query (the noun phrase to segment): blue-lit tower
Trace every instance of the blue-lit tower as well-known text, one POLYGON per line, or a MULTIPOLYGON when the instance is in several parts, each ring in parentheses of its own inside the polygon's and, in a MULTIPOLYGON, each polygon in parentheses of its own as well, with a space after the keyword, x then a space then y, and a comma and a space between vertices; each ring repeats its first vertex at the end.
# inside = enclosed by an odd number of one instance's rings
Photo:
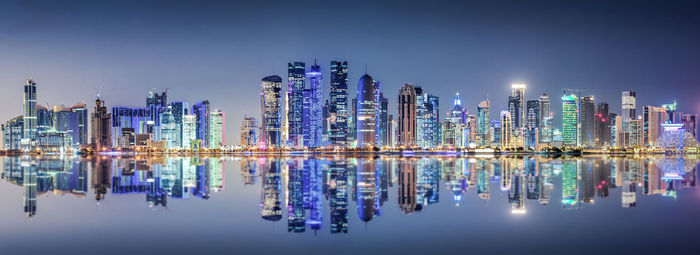
POLYGON ((309 88, 304 90, 304 106, 302 118, 304 138, 304 146, 313 148, 323 146, 323 122, 322 100, 323 96, 322 91, 322 75, 320 67, 314 61, 314 64, 306 74, 309 78, 309 88))
POLYGON ((301 62, 296 62, 292 63, 288 63, 287 111, 288 136, 289 144, 293 147, 301 147, 303 144, 303 115, 305 71, 305 63, 301 62))
POLYGON ((330 77, 329 110, 330 133, 329 135, 331 144, 335 146, 347 147, 348 123, 349 112, 348 107, 348 66, 347 61, 331 61, 330 66, 330 77))

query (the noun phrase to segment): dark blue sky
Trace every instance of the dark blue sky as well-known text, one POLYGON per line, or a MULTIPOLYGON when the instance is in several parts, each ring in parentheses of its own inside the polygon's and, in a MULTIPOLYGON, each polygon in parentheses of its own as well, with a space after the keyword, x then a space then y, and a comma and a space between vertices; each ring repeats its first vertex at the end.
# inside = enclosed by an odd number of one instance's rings
POLYGON ((513 81, 527 82, 526 98, 533 99, 543 92, 550 94, 555 115, 559 117, 561 88, 579 88, 610 104, 613 111, 620 113, 620 90, 627 89, 638 91, 638 112, 644 104, 658 105, 678 99, 680 111, 700 112, 700 1, 478 1, 253 1, 249 3, 197 2, 82 1, 1 1, 0 6, 0 82, 1 122, 21 114, 21 86, 31 74, 39 85, 39 103, 54 105, 88 101, 92 108, 95 92, 99 89, 109 105, 143 105, 149 88, 170 88, 170 100, 209 100, 227 113, 227 144, 238 143, 240 121, 244 113, 259 117, 259 80, 275 71, 286 78, 286 62, 319 60, 324 72, 324 94, 328 91, 328 62, 333 59, 349 60, 352 95, 367 63, 370 75, 383 82, 384 93, 390 100, 392 113, 396 111, 395 98, 402 83, 410 82, 424 87, 441 98, 441 113, 450 109, 454 92, 461 92, 464 105, 471 111, 487 94, 492 101, 492 119, 505 103, 513 81))

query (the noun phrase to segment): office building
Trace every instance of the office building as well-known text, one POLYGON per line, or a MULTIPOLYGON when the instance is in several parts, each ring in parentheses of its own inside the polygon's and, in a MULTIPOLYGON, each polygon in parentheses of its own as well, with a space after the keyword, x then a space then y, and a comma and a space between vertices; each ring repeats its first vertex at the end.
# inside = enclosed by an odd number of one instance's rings
POLYGON ((513 128, 518 127, 526 127, 526 119, 525 104, 525 100, 524 93, 525 95, 526 84, 520 83, 515 83, 511 85, 512 89, 512 94, 509 100, 509 110, 511 113, 511 117, 513 121, 513 128))
POLYGON ((192 112, 196 117, 196 139, 203 141, 205 147, 211 147, 211 125, 210 127, 211 119, 211 115, 210 102, 207 100, 205 100, 194 104, 192 108, 192 112))
POLYGON ((415 88, 412 84, 407 83, 399 90, 398 103, 398 119, 399 131, 398 136, 400 145, 407 146, 412 146, 416 145, 417 127, 416 108, 417 96, 415 88))
POLYGON ((303 142, 303 146, 306 147, 314 148, 323 146, 323 123, 322 100, 323 96, 322 91, 322 74, 320 66, 315 63, 306 74, 309 79, 309 88, 303 90, 302 109, 302 122, 303 142))
POLYGON ((356 124, 357 140, 357 148, 371 148, 375 146, 376 134, 375 124, 376 126, 376 118, 377 104, 375 101, 375 84, 373 78, 366 74, 360 78, 358 83, 357 106, 357 120, 356 124))
POLYGON ((595 132, 594 134, 595 126, 595 107, 594 96, 585 96, 581 98, 579 115, 580 119, 580 136, 579 141, 582 146, 595 146, 595 132))
POLYGON ((182 121, 182 136, 181 140, 182 143, 181 148, 190 149, 192 148, 192 141, 197 140, 196 115, 192 114, 188 114, 183 116, 182 121))
POLYGON ((274 75, 272 76, 268 76, 262 79, 262 93, 260 93, 262 120, 261 126, 262 130, 261 135, 261 142, 268 148, 277 148, 282 146, 281 142, 281 94, 282 78, 278 76, 274 75))
POLYGON ((253 147, 257 146, 259 125, 258 122, 254 117, 244 116, 241 126, 241 133, 240 142, 242 147, 253 147))
POLYGON ((666 117, 666 110, 662 107, 657 107, 648 105, 643 107, 643 113, 642 117, 643 127, 643 144, 647 146, 652 146, 663 132, 663 129, 661 125, 665 123, 666 117))
POLYGON ((24 86, 23 114, 23 133, 24 131, 23 138, 25 139, 32 140, 36 137, 37 129, 37 84, 31 78, 26 80, 26 84, 24 86))
POLYGON ((348 141, 347 137, 349 132, 348 127, 349 116, 348 101, 348 65, 347 61, 331 61, 330 66, 330 89, 328 109, 330 130, 329 137, 330 143, 335 146, 346 147, 348 141))
POLYGON ((609 106, 606 102, 598 103, 597 108, 595 112, 594 135, 594 146, 606 146, 610 145, 611 141, 610 124, 611 122, 609 116, 609 106))
POLYGON ((220 109, 216 109, 210 113, 210 143, 209 147, 214 149, 219 148, 225 145, 225 117, 224 112, 220 109))
POLYGON ((287 106, 288 116, 287 114, 288 136, 290 146, 297 148, 303 146, 303 116, 305 71, 305 63, 301 62, 295 62, 293 63, 288 63, 288 69, 287 106))
POLYGON ((91 143, 93 148, 97 151, 101 151, 112 147, 111 128, 110 122, 111 118, 111 114, 107 112, 107 107, 103 105, 104 101, 98 95, 95 102, 95 106, 94 110, 92 114, 91 125, 91 143))
POLYGON ((562 139, 563 145, 571 147, 576 147, 579 145, 578 142, 578 99, 574 94, 562 96, 562 139))

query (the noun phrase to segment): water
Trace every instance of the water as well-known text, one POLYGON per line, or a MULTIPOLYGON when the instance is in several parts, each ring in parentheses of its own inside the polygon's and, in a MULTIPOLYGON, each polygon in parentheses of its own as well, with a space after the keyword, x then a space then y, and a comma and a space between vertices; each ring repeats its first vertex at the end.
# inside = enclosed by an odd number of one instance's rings
POLYGON ((124 159, 34 158, 2 157, 2 180, 0 184, 0 249, 3 254, 66 254, 87 253, 110 254, 215 254, 226 253, 249 254, 313 254, 317 253, 370 254, 405 253, 410 254, 483 253, 558 254, 664 253, 696 251, 695 241, 700 225, 700 191, 696 189, 698 157, 442 157, 337 157, 209 157, 124 159))

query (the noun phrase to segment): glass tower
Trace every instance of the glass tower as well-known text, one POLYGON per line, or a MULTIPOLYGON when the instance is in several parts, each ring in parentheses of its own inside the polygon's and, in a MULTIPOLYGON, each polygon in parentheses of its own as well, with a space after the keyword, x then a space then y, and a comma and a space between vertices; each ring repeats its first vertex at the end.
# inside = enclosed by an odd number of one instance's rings
POLYGON ((288 79, 287 96, 288 100, 287 104, 288 108, 287 111, 288 137, 290 144, 294 147, 299 147, 303 145, 303 110, 305 70, 305 63, 301 62, 295 62, 293 63, 288 63, 288 79))
POLYGON ((574 94, 562 96, 562 140, 564 145, 574 147, 578 146, 577 142, 578 134, 578 111, 577 107, 578 103, 578 99, 574 94))
POLYGON ((262 118, 261 117, 262 123, 261 125, 262 129, 261 138, 263 143, 268 147, 281 147, 281 94, 282 78, 278 76, 274 75, 272 76, 268 76, 262 79, 262 93, 260 94, 262 118))
POLYGON ((330 141, 332 145, 343 147, 347 147, 348 123, 348 70, 347 61, 342 62, 338 61, 331 61, 330 66, 330 99, 328 113, 329 111, 330 133, 330 141))
POLYGON ((23 117, 23 129, 24 131, 23 138, 28 139, 35 139, 37 130, 37 107, 36 109, 37 96, 36 92, 37 84, 30 77, 24 86, 23 117))

